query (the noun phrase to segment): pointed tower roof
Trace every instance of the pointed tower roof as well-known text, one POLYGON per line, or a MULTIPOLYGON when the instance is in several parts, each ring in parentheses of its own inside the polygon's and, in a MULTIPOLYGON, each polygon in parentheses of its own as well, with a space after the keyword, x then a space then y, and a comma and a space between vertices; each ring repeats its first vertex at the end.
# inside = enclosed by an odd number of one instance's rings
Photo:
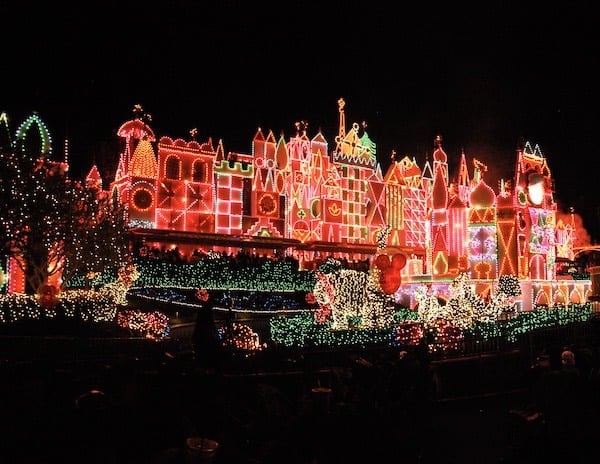
POLYGON ((102 178, 96 164, 94 164, 87 175, 85 180, 87 186, 102 188, 102 178))
POLYGON ((261 128, 259 127, 258 127, 253 139, 253 140, 258 141, 264 141, 265 139, 264 135, 261 128))
POLYGON ((403 173, 400 162, 394 161, 388 168, 385 174, 384 178, 384 182, 389 184, 396 185, 401 185, 405 184, 403 173))
POLYGON ((222 139, 219 139, 217 146, 216 154, 215 159, 216 162, 223 160, 225 157, 225 152, 223 143, 222 139))
POLYGON ((35 137, 39 142, 39 156, 45 158, 51 155, 52 149, 52 138, 45 124, 36 112, 34 112, 24 120, 16 131, 15 138, 16 145, 25 144, 29 134, 35 137))
POLYGON ((434 177, 433 174, 432 170, 431 165, 428 159, 426 157, 426 161, 423 170, 422 179, 427 179, 432 181, 434 177))
POLYGON ((368 178, 368 181, 382 182, 384 181, 382 169, 380 164, 378 162, 375 168, 368 178))
POLYGON ((150 141, 145 138, 140 140, 136 148, 132 157, 129 169, 129 175, 137 177, 142 177, 152 179, 156 179, 158 175, 158 166, 154 150, 150 141))
POLYGON ((327 142, 325 138, 320 129, 319 130, 312 140, 313 143, 319 143, 326 144, 327 142))
POLYGON ((277 165, 281 171, 285 171, 289 169, 289 156, 285 139, 282 134, 277 142, 276 149, 276 159, 277 165))
POLYGON ((462 200, 458 195, 454 195, 450 201, 448 205, 448 208, 465 208, 466 206, 464 202, 462 200))
POLYGON ((119 181, 126 176, 126 168, 123 154, 119 155, 119 160, 116 172, 115 173, 114 181, 117 182, 119 181))
MULTIPOLYGON (((199 149, 204 152, 213 153, 215 150, 213 144, 213 142, 212 137, 209 137, 206 142, 205 142, 200 145, 199 144, 199 149)), ((191 145, 195 142, 190 142, 187 146, 193 146, 191 145)))
POLYGON ((467 186, 469 183, 469 177, 464 149, 462 149, 461 152, 461 157, 459 166, 458 183, 459 185, 463 186, 467 186))
POLYGON ((264 154, 265 158, 274 160, 276 156, 276 139, 272 130, 268 131, 265 141, 265 147, 264 154))

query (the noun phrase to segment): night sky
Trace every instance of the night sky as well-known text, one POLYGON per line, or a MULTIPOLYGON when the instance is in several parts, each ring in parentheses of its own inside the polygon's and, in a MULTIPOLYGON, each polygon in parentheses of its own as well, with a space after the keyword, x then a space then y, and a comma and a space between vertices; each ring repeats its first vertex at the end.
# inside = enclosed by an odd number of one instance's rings
POLYGON ((600 183, 595 157, 594 130, 599 129, 597 70, 600 56, 594 16, 585 4, 548 6, 548 10, 491 2, 477 11, 449 2, 444 6, 383 2, 332 2, 168 1, 158 5, 142 2, 81 2, 81 6, 58 7, 53 4, 34 6, 29 2, 0 2, 4 49, 0 109, 8 113, 13 131, 26 116, 37 110, 54 137, 54 155, 60 158, 64 139, 68 137, 73 177, 85 175, 94 162, 109 179, 117 165, 116 132, 121 124, 132 117, 135 103, 153 116, 151 125, 157 135, 190 140, 189 129, 198 128, 198 141, 222 139, 226 151, 249 152, 257 127, 290 137, 295 133, 295 121, 307 120, 311 139, 320 128, 333 149, 338 129, 338 98, 346 99, 346 125, 365 122, 383 168, 389 165, 391 151, 414 157, 421 166, 433 150, 433 138, 441 133, 452 176, 463 148, 472 174, 473 157, 489 166, 484 178, 495 189, 498 178, 510 178, 514 172, 516 143, 522 139, 540 147, 548 162, 555 181, 555 198, 564 212, 574 207, 594 243, 600 241, 600 209, 594 187, 600 183))

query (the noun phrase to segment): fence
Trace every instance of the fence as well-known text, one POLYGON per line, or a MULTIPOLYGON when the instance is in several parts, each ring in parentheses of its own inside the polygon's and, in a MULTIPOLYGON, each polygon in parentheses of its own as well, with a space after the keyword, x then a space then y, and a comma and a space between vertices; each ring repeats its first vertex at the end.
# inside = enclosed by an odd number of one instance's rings
POLYGON ((587 346, 595 350, 600 348, 600 318, 594 317, 586 321, 575 322, 532 330, 520 334, 512 341, 501 335, 493 337, 481 338, 474 336, 468 336, 460 340, 443 342, 435 342, 430 345, 432 354, 437 359, 469 357, 503 353, 517 350, 527 355, 532 362, 544 350, 551 346, 587 346))

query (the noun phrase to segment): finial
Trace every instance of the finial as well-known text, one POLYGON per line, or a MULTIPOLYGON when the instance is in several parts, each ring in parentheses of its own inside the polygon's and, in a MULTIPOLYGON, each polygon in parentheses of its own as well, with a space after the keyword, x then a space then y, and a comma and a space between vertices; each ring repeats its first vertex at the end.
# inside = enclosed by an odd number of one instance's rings
POLYGON ((305 135, 308 127, 308 122, 304 120, 299 121, 295 122, 295 126, 297 131, 297 135, 299 135, 301 130, 304 135, 305 135))
POLYGON ((143 114, 143 109, 141 105, 139 104, 135 104, 133 110, 134 116, 135 114, 136 119, 141 119, 141 117, 143 114))

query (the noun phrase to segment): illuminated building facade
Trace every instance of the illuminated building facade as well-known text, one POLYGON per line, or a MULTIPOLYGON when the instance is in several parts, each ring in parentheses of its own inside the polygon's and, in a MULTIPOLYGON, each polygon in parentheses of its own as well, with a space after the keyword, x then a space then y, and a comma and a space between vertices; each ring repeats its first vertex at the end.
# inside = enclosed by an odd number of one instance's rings
MULTIPOLYGON (((366 124, 346 126, 344 100, 338 100, 339 126, 333 150, 321 130, 310 138, 307 122, 296 123, 296 133, 288 139, 258 128, 252 140, 250 154, 226 152, 221 141, 196 142, 196 130, 191 131, 191 141, 157 136, 140 113, 117 130, 121 145, 118 167, 108 189, 113 201, 125 205, 132 238, 148 247, 177 248, 185 255, 213 250, 235 255, 241 250, 266 256, 287 255, 297 258, 301 268, 311 268, 329 256, 353 262, 371 262, 379 252, 378 238, 385 229, 388 247, 405 255, 405 266, 398 270, 403 280, 395 295, 397 300, 413 307, 415 287, 427 282, 443 298, 451 282, 461 273, 467 273, 478 293, 492 292, 500 275, 516 275, 521 283, 523 308, 536 304, 567 304, 587 301, 590 290, 590 281, 556 278, 556 261, 573 259, 574 225, 557 220, 557 205, 553 197, 553 181, 547 161, 539 148, 528 142, 517 148, 514 177, 500 182, 498 193, 485 181, 486 166, 475 158, 470 176, 466 155, 461 153, 457 178, 451 178, 441 136, 435 137, 432 158, 420 167, 414 157, 393 157, 385 173, 376 158, 376 145, 366 132, 366 124)), ((36 115, 21 127, 17 135, 23 139, 27 131, 44 126, 36 115)), ((103 182, 96 167, 92 167, 85 181, 99 185, 103 182)), ((18 279, 11 279, 10 291, 19 291, 18 279)), ((3 268, 14 276, 16 272, 10 263, 3 268)), ((43 137, 50 137, 44 128, 43 137)))
POLYGON ((538 146, 527 143, 517 149, 514 179, 501 182, 498 194, 484 179, 488 167, 474 158, 471 178, 465 153, 461 153, 458 176, 451 180, 441 136, 435 138, 431 165, 428 160, 422 169, 413 158, 394 159, 384 174, 377 160, 375 143, 369 138, 365 124, 346 127, 344 100, 338 100, 339 130, 333 151, 321 131, 310 139, 307 122, 296 123, 296 134, 287 140, 259 128, 252 141, 252 154, 226 153, 221 141, 215 146, 210 138, 206 143, 161 137, 156 144, 153 130, 139 118, 126 122, 118 132, 123 144, 119 167, 111 188, 114 199, 127 205, 132 230, 149 245, 163 247, 176 246, 188 255, 193 249, 213 250, 236 254, 240 249, 269 256, 279 252, 297 257, 303 269, 328 256, 354 261, 371 260, 377 252, 377 235, 387 227, 387 246, 402 251, 407 258, 397 299, 412 293, 412 285, 431 281, 443 297, 445 287, 460 273, 467 272, 479 292, 491 291, 500 275, 516 275, 533 303, 584 302, 590 289, 587 280, 554 285, 556 257, 573 258, 573 224, 558 223, 550 170, 538 146))

